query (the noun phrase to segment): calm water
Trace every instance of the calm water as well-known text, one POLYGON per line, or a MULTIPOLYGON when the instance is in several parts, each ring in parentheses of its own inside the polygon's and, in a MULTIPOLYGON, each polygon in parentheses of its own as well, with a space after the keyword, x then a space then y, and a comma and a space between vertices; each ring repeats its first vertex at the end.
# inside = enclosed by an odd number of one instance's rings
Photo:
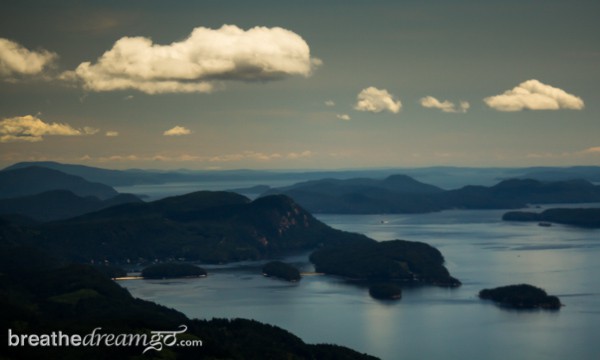
MULTIPOLYGON (((322 215, 317 217, 335 228, 362 233, 381 241, 399 238, 426 242, 439 248, 444 255, 450 272, 464 283, 457 289, 430 287, 405 289, 399 302, 383 302, 371 299, 365 289, 346 284, 339 279, 326 276, 306 276, 296 285, 260 276, 260 264, 249 263, 209 268, 209 277, 204 279, 148 281, 142 280, 120 282, 135 296, 175 308, 190 316, 199 318, 236 317, 250 318, 279 326, 292 332, 308 343, 336 343, 389 360, 401 359, 600 359, 600 275, 600 231, 561 226, 541 227, 534 223, 507 223, 500 221, 502 211, 448 211, 440 213, 421 215, 322 215), (558 295, 566 306, 557 312, 539 311, 509 311, 479 300, 476 295, 480 289, 516 283, 529 283, 546 289, 548 293, 558 295)), ((286 259, 306 270, 312 270, 306 255, 299 255, 286 259)))

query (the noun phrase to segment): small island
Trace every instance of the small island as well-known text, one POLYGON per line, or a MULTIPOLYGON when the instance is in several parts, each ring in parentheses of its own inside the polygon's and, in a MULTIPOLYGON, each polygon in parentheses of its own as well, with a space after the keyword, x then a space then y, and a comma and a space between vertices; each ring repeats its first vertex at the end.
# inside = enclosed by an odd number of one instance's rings
POLYGON ((479 292, 479 298, 486 300, 491 300, 502 306, 517 309, 536 309, 536 308, 552 310, 559 310, 562 305, 558 297, 549 295, 543 289, 527 284, 521 284, 499 287, 492 289, 484 289, 479 292))
POLYGON ((401 299, 402 293, 401 287, 395 284, 389 283, 384 283, 382 284, 374 284, 369 287, 369 292, 370 296, 376 299, 381 300, 397 300, 401 299))
POLYGON ((207 275, 206 271, 200 267, 189 264, 171 263, 164 263, 160 264, 152 265, 143 269, 141 274, 143 278, 150 279, 180 278, 183 277, 203 277, 207 275))
POLYGON ((262 271, 265 276, 279 278, 287 281, 294 282, 301 280, 301 276, 299 271, 294 267, 290 265, 280 261, 273 261, 264 265, 262 271))

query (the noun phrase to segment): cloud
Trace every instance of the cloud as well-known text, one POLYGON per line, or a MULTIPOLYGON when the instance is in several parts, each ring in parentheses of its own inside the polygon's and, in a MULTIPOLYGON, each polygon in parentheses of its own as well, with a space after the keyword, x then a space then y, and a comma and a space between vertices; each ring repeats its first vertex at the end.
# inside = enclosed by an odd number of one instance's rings
POLYGON ((42 141, 44 136, 48 135, 69 136, 77 136, 85 134, 87 132, 76 129, 67 124, 55 123, 47 123, 43 121, 36 116, 27 115, 18 117, 6 118, 0 121, 0 142, 14 142, 18 141, 35 142, 42 141))
POLYGON ((495 110, 509 112, 520 111, 525 109, 532 110, 552 110, 567 109, 580 110, 584 108, 584 103, 582 99, 574 95, 568 93, 561 89, 544 84, 537 80, 533 79, 523 82, 511 90, 507 90, 502 94, 485 98, 484 101, 487 105, 495 110))
POLYGON ((344 120, 348 121, 352 119, 351 118, 348 114, 336 114, 336 118, 343 120, 344 120))
POLYGON ((224 25, 218 29, 196 27, 186 39, 166 45, 154 44, 151 39, 144 37, 124 37, 120 39, 94 63, 90 62, 83 62, 73 71, 63 73, 63 80, 81 80, 85 89, 96 92, 130 89, 135 89, 149 94, 168 93, 189 93, 194 92, 209 93, 219 86, 218 81, 226 80, 263 81, 275 80, 297 75, 309 76, 317 65, 322 64, 319 59, 311 58, 308 44, 297 33, 278 27, 255 27, 245 31, 234 25, 224 25))
POLYGON ((15 42, 4 38, 0 38, 0 77, 8 77, 16 75, 36 75, 42 73, 44 69, 50 65, 58 58, 58 54, 45 50, 33 51, 29 50, 15 42))
POLYGON ((581 153, 586 154, 600 154, 600 146, 596 146, 594 147, 590 147, 582 151, 581 153))
POLYGON ((119 136, 119 132, 117 131, 107 131, 105 134, 105 136, 110 137, 115 137, 119 136))
POLYGON ((100 130, 96 128, 85 126, 83 129, 83 133, 87 135, 93 135, 99 132, 100 130))
POLYGON ((357 96, 357 102, 354 108, 359 111, 366 111, 374 113, 379 113, 386 110, 392 113, 398 113, 402 106, 400 100, 395 101, 390 93, 384 89, 378 89, 374 87, 369 87, 362 90, 357 96))
POLYGON ((279 153, 267 153, 252 151, 244 151, 240 153, 221 155, 213 156, 206 159, 210 162, 236 162, 246 160, 250 160, 263 161, 263 162, 282 159, 287 159, 294 160, 313 157, 315 153, 308 150, 300 152, 291 152, 283 155, 279 153))
POLYGON ((208 161, 213 162, 226 162, 239 161, 247 159, 251 159, 263 161, 267 161, 275 159, 279 159, 283 156, 277 153, 268 154, 260 152, 250 151, 243 151, 245 152, 234 154, 230 154, 214 156, 208 159, 208 161))
POLYGON ((126 161, 124 162, 131 161, 139 161, 140 157, 136 155, 131 154, 129 155, 115 155, 97 158, 99 162, 121 162, 126 161))
POLYGON ((168 130, 166 130, 163 134, 163 135, 168 136, 176 136, 187 135, 191 134, 191 130, 181 126, 176 126, 168 130))
POLYGON ((299 153, 293 152, 287 154, 286 157, 286 158, 291 159, 296 159, 307 158, 311 157, 315 155, 316 154, 311 151, 307 150, 299 153))
POLYGON ((433 96, 427 96, 420 99, 420 103, 423 107, 428 108, 434 108, 439 109, 443 112, 452 113, 464 113, 470 108, 470 104, 465 101, 460 101, 458 107, 453 103, 447 100, 441 102, 433 96))
POLYGON ((332 100, 327 100, 326 102, 325 100, 325 105, 329 107, 331 107, 335 106, 335 102, 332 100))

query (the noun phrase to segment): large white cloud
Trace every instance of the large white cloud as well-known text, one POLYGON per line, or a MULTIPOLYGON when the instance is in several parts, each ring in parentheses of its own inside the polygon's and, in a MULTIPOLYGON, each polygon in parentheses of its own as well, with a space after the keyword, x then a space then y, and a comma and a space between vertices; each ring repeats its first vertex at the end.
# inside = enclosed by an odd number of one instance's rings
POLYGON ((163 135, 168 136, 176 136, 187 135, 191 134, 191 130, 181 126, 176 126, 168 130, 166 130, 163 134, 163 135))
POLYGON ((445 100, 441 102, 433 96, 427 96, 420 99, 420 103, 423 107, 440 109, 442 112, 453 113, 464 113, 470 108, 470 104, 466 101, 462 101, 457 105, 452 102, 445 100))
POLYGON ((398 113, 402 106, 400 100, 394 100, 393 96, 385 89, 378 89, 374 87, 369 87, 362 90, 357 96, 357 102, 354 108, 359 111, 365 111, 375 113, 379 113, 385 110, 394 113, 398 113))
POLYGON ((35 75, 39 74, 48 66, 58 58, 57 54, 45 50, 33 51, 29 50, 15 42, 4 38, 0 38, 0 76, 29 75, 35 75))
POLYGON ((215 88, 215 81, 223 80, 262 81, 279 79, 294 75, 309 76, 314 68, 322 62, 318 59, 311 58, 308 44, 297 33, 281 28, 255 27, 245 31, 234 25, 223 25, 219 30, 202 27, 195 28, 185 40, 166 45, 154 44, 151 39, 143 37, 124 37, 120 39, 94 63, 90 62, 81 63, 74 71, 63 74, 63 79, 81 79, 85 88, 92 91, 107 91, 127 89, 135 89, 150 94, 184 92, 212 92, 215 88))
POLYGON ((534 79, 523 82, 514 88, 506 91, 502 94, 485 98, 484 101, 489 107, 501 111, 520 111, 525 109, 532 110, 552 110, 567 109, 580 110, 584 108, 584 103, 582 99, 574 95, 568 93, 561 89, 544 84, 537 80, 534 79))
POLYGON ((37 142, 43 140, 43 136, 50 135, 73 136, 84 135, 89 131, 82 131, 74 128, 67 124, 55 123, 47 123, 43 121, 36 116, 28 115, 16 117, 6 118, 0 121, 0 142, 11 142, 18 141, 37 142))

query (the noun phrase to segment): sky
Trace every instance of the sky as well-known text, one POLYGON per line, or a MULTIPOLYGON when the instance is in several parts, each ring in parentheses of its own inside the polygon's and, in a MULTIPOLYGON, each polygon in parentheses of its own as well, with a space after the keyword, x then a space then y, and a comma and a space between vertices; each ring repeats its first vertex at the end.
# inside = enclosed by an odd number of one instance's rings
POLYGON ((496 167, 600 165, 600 29, 598 1, 356 1, 153 1, 52 1, 4 0, 0 17, 0 167, 23 161, 54 161, 120 169, 330 169, 445 166, 496 167))

